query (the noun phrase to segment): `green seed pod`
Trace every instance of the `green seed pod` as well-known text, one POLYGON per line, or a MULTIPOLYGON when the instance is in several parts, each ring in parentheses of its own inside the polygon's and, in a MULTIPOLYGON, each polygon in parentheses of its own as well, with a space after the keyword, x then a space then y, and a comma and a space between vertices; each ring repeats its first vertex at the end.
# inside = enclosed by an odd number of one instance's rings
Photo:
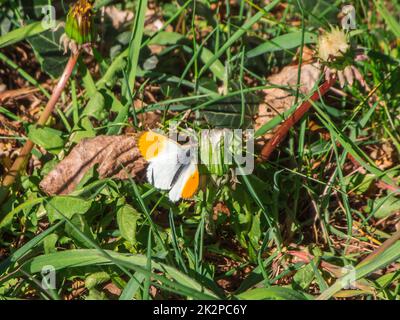
POLYGON ((93 6, 94 0, 78 0, 70 9, 67 16, 66 23, 65 31, 67 35, 70 39, 75 41, 78 45, 82 45, 88 43, 92 43, 95 39, 95 32, 94 19, 93 6))

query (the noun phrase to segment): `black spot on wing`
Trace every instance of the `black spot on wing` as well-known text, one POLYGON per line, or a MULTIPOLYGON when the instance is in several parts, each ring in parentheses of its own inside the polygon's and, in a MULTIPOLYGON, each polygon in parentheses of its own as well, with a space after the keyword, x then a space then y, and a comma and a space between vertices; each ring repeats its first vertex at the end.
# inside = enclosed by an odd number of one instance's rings
POLYGON ((150 183, 154 185, 154 168, 151 168, 151 179, 150 183))
POLYGON ((188 165, 184 164, 182 164, 178 169, 175 174, 171 182, 170 187, 171 189, 174 186, 179 177, 183 171, 188 165))

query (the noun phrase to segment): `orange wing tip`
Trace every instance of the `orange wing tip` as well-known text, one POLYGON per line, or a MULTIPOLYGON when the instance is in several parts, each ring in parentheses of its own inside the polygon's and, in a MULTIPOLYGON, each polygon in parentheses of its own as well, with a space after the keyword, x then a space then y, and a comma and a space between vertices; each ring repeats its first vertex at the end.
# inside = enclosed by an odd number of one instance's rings
POLYGON ((181 198, 186 199, 192 198, 197 191, 199 186, 199 172, 197 168, 195 171, 189 178, 186 182, 181 194, 181 198))
POLYGON ((138 147, 141 154, 144 158, 148 161, 156 157, 161 152, 165 145, 166 137, 164 137, 164 136, 151 131, 147 131, 141 135, 140 136, 138 140, 138 147))

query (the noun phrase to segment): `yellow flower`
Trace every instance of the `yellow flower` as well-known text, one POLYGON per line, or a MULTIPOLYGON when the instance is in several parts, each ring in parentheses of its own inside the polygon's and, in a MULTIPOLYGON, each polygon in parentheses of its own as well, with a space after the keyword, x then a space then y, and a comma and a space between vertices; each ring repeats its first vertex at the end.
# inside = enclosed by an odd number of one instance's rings
POLYGON ((318 55, 320 59, 326 62, 336 60, 336 58, 342 57, 347 52, 350 47, 349 43, 348 43, 346 35, 344 31, 337 28, 332 28, 330 32, 327 32, 319 37, 318 42, 318 55))

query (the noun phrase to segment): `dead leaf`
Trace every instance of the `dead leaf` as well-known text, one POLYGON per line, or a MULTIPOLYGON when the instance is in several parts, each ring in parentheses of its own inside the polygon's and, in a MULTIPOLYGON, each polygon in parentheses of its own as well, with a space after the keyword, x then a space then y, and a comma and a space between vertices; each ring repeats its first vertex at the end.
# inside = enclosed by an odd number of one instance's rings
POLYGON ((114 6, 109 6, 105 8, 105 13, 109 18, 111 21, 114 28, 118 30, 122 26, 128 22, 132 20, 133 20, 134 16, 133 12, 125 10, 120 10, 114 6))
POLYGON ((394 164, 398 162, 398 155, 393 145, 388 141, 387 141, 382 142, 384 143, 367 146, 366 149, 368 149, 370 157, 381 170, 385 170, 392 167, 394 164))
POLYGON ((3 139, 0 139, 0 174, 4 173, 3 170, 5 168, 7 169, 11 167, 13 160, 17 155, 18 147, 18 143, 13 137, 19 135, 19 131, 21 128, 20 124, 15 121, 11 121, 1 114, 0 115, 0 136, 3 136, 3 139), (6 137, 10 137, 10 139, 6 139, 6 137))
POLYGON ((113 283, 111 282, 107 284, 102 288, 106 291, 111 295, 114 296, 119 297, 123 291, 113 283))
POLYGON ((315 60, 315 54, 316 54, 315 50, 312 49, 306 46, 304 46, 302 52, 301 51, 299 47, 298 49, 295 56, 293 60, 293 64, 298 64, 300 59, 300 54, 302 54, 302 64, 310 64, 314 62, 315 60))
MULTIPOLYGON (((289 109, 295 103, 295 96, 288 90, 277 88, 264 89, 265 98, 264 103, 260 104, 258 114, 255 120, 255 130, 257 130, 276 116, 282 114, 289 109)), ((304 64, 301 67, 300 86, 299 91, 303 94, 309 94, 318 80, 321 72, 320 64, 316 63, 304 64)), ((290 65, 283 68, 279 73, 272 75, 267 79, 270 84, 280 86, 287 86, 292 90, 296 90, 298 74, 298 65, 290 65)), ((264 135, 262 139, 267 140, 271 138, 274 132, 273 130, 264 135)))
MULTIPOLYGON (((162 116, 161 112, 157 110, 158 111, 150 111, 138 113, 137 117, 139 121, 139 126, 143 128, 144 129, 151 129, 158 128, 161 121, 162 116)), ((134 106, 137 111, 140 111, 148 105, 140 99, 135 99, 134 102, 134 106)))
POLYGON ((7 90, 7 86, 4 84, 0 82, 0 93, 2 93, 6 91, 7 90))
POLYGON ((230 211, 228 207, 222 202, 219 202, 215 204, 213 208, 213 219, 215 222, 218 218, 218 216, 221 212, 221 214, 226 214, 224 215, 230 216, 230 211))
POLYGON ((67 157, 60 162, 40 183, 41 189, 48 194, 52 195, 59 194, 68 194, 73 191, 87 171, 95 165, 99 165, 97 170, 99 174, 100 178, 112 177, 118 179, 127 179, 131 176, 133 178, 141 178, 147 162, 142 157, 136 145, 137 135, 105 136, 104 135, 93 138, 82 139, 72 150, 67 157))
POLYGON ((0 89, 0 102, 3 102, 7 100, 8 99, 19 99, 24 98, 28 95, 32 93, 38 92, 39 90, 38 88, 31 87, 27 88, 24 88, 12 90, 5 91, 7 90, 1 91, 0 89))

